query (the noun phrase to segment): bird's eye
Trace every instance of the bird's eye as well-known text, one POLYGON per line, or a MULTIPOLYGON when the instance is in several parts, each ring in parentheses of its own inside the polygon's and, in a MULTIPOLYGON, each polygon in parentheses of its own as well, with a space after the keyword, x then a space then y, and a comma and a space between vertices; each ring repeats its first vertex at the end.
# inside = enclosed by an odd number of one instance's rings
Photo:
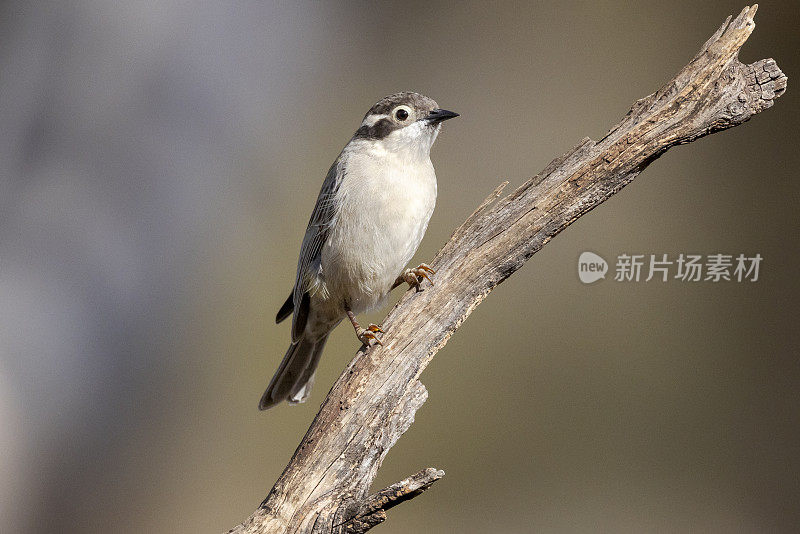
POLYGON ((400 121, 404 121, 408 118, 409 114, 407 110, 404 108, 398 108, 395 113, 395 117, 400 121))

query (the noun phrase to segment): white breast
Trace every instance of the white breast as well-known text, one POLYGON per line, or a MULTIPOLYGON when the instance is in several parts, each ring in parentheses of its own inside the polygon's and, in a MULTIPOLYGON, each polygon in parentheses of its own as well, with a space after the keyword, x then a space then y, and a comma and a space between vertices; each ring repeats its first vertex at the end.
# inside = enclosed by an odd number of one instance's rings
POLYGON ((426 149, 423 153, 389 150, 379 143, 365 141, 362 146, 355 146, 347 158, 346 175, 337 194, 338 214, 322 253, 322 274, 332 299, 346 299, 355 313, 359 313, 382 303, 395 279, 400 275, 415 253, 423 237, 435 205, 437 190, 435 174, 426 149))

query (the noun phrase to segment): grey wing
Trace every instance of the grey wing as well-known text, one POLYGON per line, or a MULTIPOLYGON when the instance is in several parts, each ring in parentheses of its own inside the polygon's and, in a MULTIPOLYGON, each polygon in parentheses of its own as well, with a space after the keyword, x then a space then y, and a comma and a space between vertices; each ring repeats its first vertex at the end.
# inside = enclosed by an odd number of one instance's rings
POLYGON ((324 181, 311 216, 303 241, 298 262, 296 279, 293 294, 294 313, 292 327, 292 338, 294 342, 298 340, 304 329, 308 314, 309 299, 307 294, 321 273, 321 252, 337 213, 334 199, 345 173, 343 159, 341 155, 330 168, 324 181))

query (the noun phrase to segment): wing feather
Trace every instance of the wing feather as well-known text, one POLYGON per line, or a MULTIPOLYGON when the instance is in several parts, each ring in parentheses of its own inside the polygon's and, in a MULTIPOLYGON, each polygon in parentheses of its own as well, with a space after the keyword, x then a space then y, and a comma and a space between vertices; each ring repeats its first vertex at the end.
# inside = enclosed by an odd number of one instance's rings
POLYGON ((313 211, 311 215, 303 241, 298 262, 296 279, 293 291, 294 314, 292 331, 294 340, 298 339, 305 326, 305 319, 298 312, 305 294, 311 292, 319 279, 321 272, 321 252, 337 215, 336 204, 334 200, 345 174, 344 157, 340 155, 329 170, 323 183, 313 211), (298 317, 302 318, 302 324, 298 323, 298 317))

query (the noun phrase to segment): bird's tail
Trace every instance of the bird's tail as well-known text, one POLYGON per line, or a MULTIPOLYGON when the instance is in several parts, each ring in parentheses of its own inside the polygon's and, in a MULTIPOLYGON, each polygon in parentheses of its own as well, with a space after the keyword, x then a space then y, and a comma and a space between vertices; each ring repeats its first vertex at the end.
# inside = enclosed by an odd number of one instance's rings
POLYGON ((303 403, 309 395, 314 379, 314 374, 327 339, 327 335, 321 339, 315 342, 308 340, 304 335, 295 343, 291 344, 278 369, 270 382, 259 403, 259 410, 265 410, 285 400, 292 404, 303 403))

